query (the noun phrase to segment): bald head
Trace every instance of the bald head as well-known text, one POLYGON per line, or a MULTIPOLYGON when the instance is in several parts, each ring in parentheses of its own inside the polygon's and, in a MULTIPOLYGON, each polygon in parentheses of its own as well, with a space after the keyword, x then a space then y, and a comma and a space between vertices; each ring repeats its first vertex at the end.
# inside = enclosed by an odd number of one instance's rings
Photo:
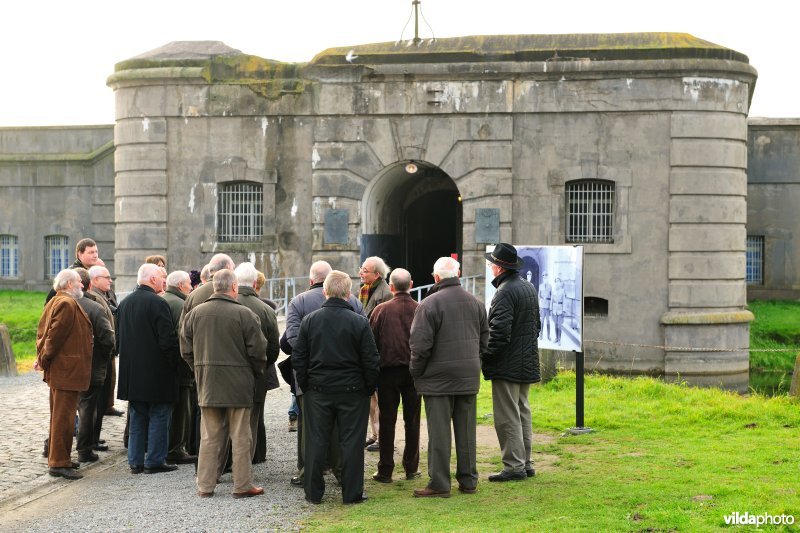
POLYGON ((389 283, 390 281, 390 289, 394 292, 402 293, 403 292, 408 292, 412 286, 412 281, 410 272, 402 268, 395 268, 391 273, 389 283))

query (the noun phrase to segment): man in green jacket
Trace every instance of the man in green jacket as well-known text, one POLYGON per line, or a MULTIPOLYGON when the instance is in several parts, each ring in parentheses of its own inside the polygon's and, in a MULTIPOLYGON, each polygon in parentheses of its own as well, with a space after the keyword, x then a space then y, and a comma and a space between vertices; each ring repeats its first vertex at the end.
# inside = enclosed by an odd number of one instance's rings
POLYGON ((194 369, 198 392, 198 401, 201 411, 201 441, 198 459, 197 478, 198 495, 202 497, 212 496, 218 480, 218 459, 221 451, 227 444, 228 433, 223 429, 228 426, 232 442, 233 466, 233 496, 237 498, 261 495, 265 492, 252 484, 250 414, 253 404, 253 393, 257 376, 263 374, 266 362, 267 341, 261 330, 259 318, 245 306, 237 302, 238 284, 232 270, 222 269, 213 276, 214 293, 206 302, 199 305, 185 316, 180 340, 182 357, 194 369))

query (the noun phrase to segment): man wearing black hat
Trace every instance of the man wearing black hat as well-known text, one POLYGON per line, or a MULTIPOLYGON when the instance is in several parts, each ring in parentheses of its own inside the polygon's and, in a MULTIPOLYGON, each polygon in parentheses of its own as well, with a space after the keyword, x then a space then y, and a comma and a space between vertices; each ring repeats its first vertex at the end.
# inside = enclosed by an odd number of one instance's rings
POLYGON ((506 243, 499 243, 492 252, 485 255, 494 276, 492 283, 496 290, 489 311, 489 345, 481 355, 482 368, 485 379, 492 380, 493 418, 501 450, 504 471, 488 476, 491 482, 522 480, 535 474, 531 457, 532 431, 531 415, 528 396, 530 384, 540 382, 540 374, 537 341, 541 325, 536 291, 531 283, 521 280, 518 271, 524 262, 519 258, 515 247, 506 243))

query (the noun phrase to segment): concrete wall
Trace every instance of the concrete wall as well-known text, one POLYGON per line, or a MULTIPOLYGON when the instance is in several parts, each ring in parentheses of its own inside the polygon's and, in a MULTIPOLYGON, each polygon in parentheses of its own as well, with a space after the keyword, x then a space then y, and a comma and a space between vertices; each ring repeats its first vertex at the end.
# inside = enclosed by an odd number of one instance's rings
MULTIPOLYGON (((165 253, 172 268, 199 268, 213 252, 227 251, 238 261, 248 258, 272 277, 303 274, 313 260, 324 259, 355 276, 360 260, 362 235, 393 221, 381 220, 382 205, 391 200, 396 167, 409 159, 439 170, 452 180, 462 197, 463 274, 482 274, 484 242, 477 242, 475 225, 477 208, 499 209, 500 240, 524 244, 565 244, 565 183, 577 179, 604 179, 616 183, 615 227, 613 243, 585 245, 585 295, 608 299, 608 315, 585 321, 587 365, 609 371, 659 374, 746 389, 748 367, 747 334, 752 316, 745 310, 744 251, 746 200, 746 114, 755 73, 739 56, 723 61, 701 54, 695 59, 614 55, 614 60, 540 61, 468 59, 444 40, 443 56, 411 51, 404 61, 372 44, 356 51, 368 64, 347 64, 344 50, 327 51, 306 66, 276 64, 206 43, 176 43, 119 65, 109 84, 117 94, 116 159, 116 254, 119 289, 132 288, 137 265, 150 253, 165 253), (216 193, 220 183, 240 179, 264 185, 264 239, 248 245, 216 242, 216 193), (325 211, 331 207, 348 211, 346 243, 325 243, 325 211)), ((497 45, 488 37, 480 46, 497 45)))
POLYGON ((88 126, 82 127, 0 128, 0 234, 17 235, 20 255, 20 276, 15 279, 0 278, 0 288, 47 290, 53 281, 45 279, 44 238, 48 235, 65 235, 69 238, 70 255, 69 266, 74 260, 74 247, 82 237, 91 237, 97 241, 101 257, 113 272, 114 266, 114 151, 112 126, 88 126))
POLYGON ((748 299, 800 299, 800 216, 798 216, 800 203, 800 119, 750 119, 748 131, 748 179, 747 234, 764 237, 764 253, 763 284, 747 286, 748 299))

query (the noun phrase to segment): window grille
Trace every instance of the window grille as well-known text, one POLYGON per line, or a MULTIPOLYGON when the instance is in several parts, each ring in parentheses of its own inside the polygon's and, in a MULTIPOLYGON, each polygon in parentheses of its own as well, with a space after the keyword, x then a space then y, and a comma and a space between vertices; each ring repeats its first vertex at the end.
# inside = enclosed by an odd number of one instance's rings
POLYGON ((615 188, 613 182, 593 181, 582 181, 568 183, 566 187, 567 203, 567 219, 566 238, 567 242, 602 243, 612 243, 614 232, 614 200, 615 188))
POLYGON ((11 235, 0 235, 0 277, 5 278, 15 278, 19 276, 19 261, 18 240, 17 236, 11 235))
POLYGON ((47 279, 53 279, 60 271, 70 267, 69 260, 70 254, 68 237, 63 235, 52 235, 45 237, 45 275, 47 279))
POLYGON ((253 242, 261 240, 263 233, 263 185, 254 183, 237 182, 228 184, 220 184, 218 191, 218 203, 217 220, 218 240, 222 242, 253 242))
POLYGON ((764 265, 764 236, 747 236, 746 249, 746 284, 760 285, 764 283, 763 275, 764 265))

